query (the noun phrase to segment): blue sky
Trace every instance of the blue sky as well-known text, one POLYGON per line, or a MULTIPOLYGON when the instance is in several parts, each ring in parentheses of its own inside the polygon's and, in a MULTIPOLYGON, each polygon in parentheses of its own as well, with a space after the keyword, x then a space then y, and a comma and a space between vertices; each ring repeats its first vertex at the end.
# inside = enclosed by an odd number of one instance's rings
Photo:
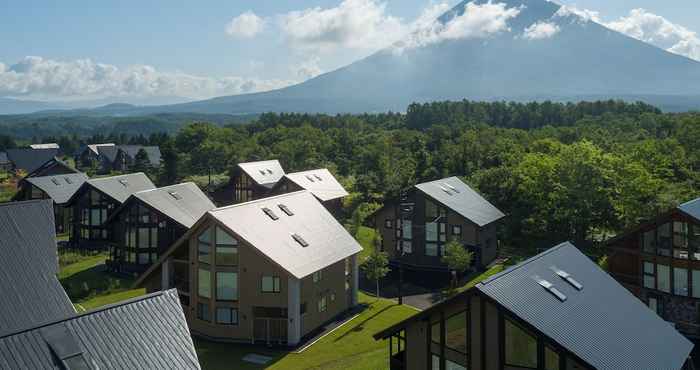
MULTIPOLYGON (((205 4, 173 0, 143 1, 124 0, 111 2, 74 0, 63 2, 26 0, 13 2, 0 13, 0 95, 42 99, 76 99, 130 95, 196 95, 189 98, 200 98, 212 95, 263 90, 289 84, 344 65, 370 54, 414 29, 422 17, 431 17, 459 2, 454 0, 263 0, 209 1, 205 4), (34 82, 27 82, 29 71, 39 71, 41 78, 50 80, 52 71, 60 69, 62 86, 39 86, 34 82), (334 30, 332 16, 353 20, 353 16, 373 18, 372 24, 350 24, 334 30), (312 22, 325 19, 329 22, 325 28, 308 27, 306 20, 312 22), (110 78, 119 79, 119 91, 110 92, 110 78), (229 25, 242 14, 248 14, 238 28, 229 25), (152 76, 145 82, 136 78, 129 79, 131 74, 152 76), (203 94, 193 93, 194 87, 180 89, 177 84, 193 85, 203 94), (248 32, 256 23, 260 32, 248 32), (86 69, 92 77, 85 81, 86 69), (28 61, 27 56, 40 57, 28 61), (89 63, 108 65, 95 67, 89 63), (27 76, 17 77, 23 70, 27 76), (15 75, 6 74, 12 69, 15 75)), ((631 9, 642 8, 648 11, 618 25, 629 33, 645 31, 643 36, 665 48, 678 47, 677 40, 695 42, 691 32, 700 31, 700 2, 693 0, 662 1, 658 0, 558 0, 563 4, 599 12, 600 22, 611 22, 630 16, 631 9), (649 20, 651 15, 661 17, 671 24, 682 27, 673 40, 666 35, 650 35, 649 24, 629 24, 641 19, 649 20)), ((696 50, 700 58, 700 40, 695 48, 680 52, 689 54, 696 50)))

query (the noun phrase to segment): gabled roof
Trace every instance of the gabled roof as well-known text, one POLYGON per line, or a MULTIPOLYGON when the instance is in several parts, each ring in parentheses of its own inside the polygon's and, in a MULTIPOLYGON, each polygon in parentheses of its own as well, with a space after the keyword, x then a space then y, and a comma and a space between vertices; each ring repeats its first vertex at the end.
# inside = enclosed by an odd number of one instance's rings
POLYGON ((79 173, 81 172, 72 167, 66 162, 61 160, 56 157, 53 157, 30 172, 24 178, 35 177, 40 177, 45 176, 48 171, 56 167, 62 167, 69 172, 75 173, 79 173))
POLYGON ((76 191, 81 187, 84 182, 88 180, 88 176, 83 173, 77 173, 73 174, 67 174, 37 177, 28 177, 23 180, 28 182, 45 192, 56 204, 63 204, 67 203, 76 191))
POLYGON ((243 171, 254 181, 259 185, 265 186, 270 188, 280 180, 285 173, 279 161, 277 160, 269 160, 265 161, 251 162, 243 163, 239 163, 238 166, 243 171))
POLYGON ((191 182, 183 183, 135 193, 131 196, 140 200, 187 228, 189 228, 193 225, 208 211, 217 208, 206 195, 202 192, 198 186, 191 182))
POLYGON ((85 313, 58 320, 43 320, 44 324, 40 325, 35 324, 20 331, 0 337, 0 369, 61 369, 65 368, 116 369, 199 369, 200 365, 176 291, 170 290, 148 295, 85 313), (89 367, 80 367, 76 364, 83 364, 89 367))
POLYGON ((680 369, 690 354, 693 344, 675 330, 670 323, 664 321, 568 241, 553 248, 482 282, 476 288, 595 368, 600 369, 620 369, 624 368, 647 369, 680 369), (539 278, 548 281, 567 298, 563 302, 538 283, 539 278), (557 274, 556 270, 564 271, 584 287, 580 291, 557 274))
POLYGON ((439 303, 374 335, 375 339, 381 339, 393 334, 408 324, 429 316, 437 309, 458 301, 470 294, 484 294, 595 369, 681 369, 694 345, 675 330, 670 323, 664 321, 569 242, 565 242, 487 279, 467 291, 439 303), (563 301, 539 282, 547 281, 564 297, 563 301), (570 283, 556 271, 565 275, 574 280, 570 283), (575 284, 580 284, 581 290, 576 289, 575 284))
MULTIPOLYGON (((72 305, 56 276, 58 272, 58 259, 55 234, 53 206, 51 200, 34 200, 0 204, 0 291, 2 295, 0 302, 0 335, 47 320, 60 319, 75 313, 72 305)), ((7 368, 0 363, 0 368, 7 368)))
POLYGON ((678 209, 692 217, 700 221, 700 198, 695 199, 682 204, 677 207, 678 209))
POLYGON ((27 172, 32 172, 44 164, 58 155, 58 149, 34 149, 26 148, 24 149, 8 149, 7 152, 8 159, 14 164, 15 168, 23 170, 27 172))
POLYGON ((6 152, 0 152, 0 165, 3 165, 11 163, 9 160, 6 152))
POLYGON ((98 148, 111 147, 115 147, 115 144, 113 143, 104 143, 100 144, 89 144, 85 147, 90 150, 96 155, 100 154, 98 150, 98 148))
POLYGON ((152 166, 159 166, 161 159, 161 153, 158 146, 127 145, 119 145, 117 150, 122 150, 126 155, 132 159, 134 159, 140 150, 144 150, 145 151, 152 166))
POLYGON ((455 176, 443 179, 419 184, 415 187, 448 208, 464 217, 479 226, 484 226, 505 217, 505 214, 498 209, 465 183, 455 176))
POLYGON ((142 172, 109 177, 91 179, 86 181, 85 184, 94 187, 120 203, 123 203, 131 195, 137 192, 156 188, 149 178, 142 172))
POLYGON ((56 143, 43 143, 41 144, 31 144, 30 147, 32 149, 60 149, 60 146, 56 143))
POLYGON ((103 144, 96 147, 96 151, 98 155, 102 157, 102 159, 108 161, 106 162, 113 163, 115 160, 118 152, 118 148, 114 145, 107 145, 103 144))
POLYGON ((348 195, 348 193, 332 174, 327 169, 323 168, 324 169, 318 169, 285 174, 285 177, 302 188, 309 191, 321 201, 323 202, 344 197, 348 195))

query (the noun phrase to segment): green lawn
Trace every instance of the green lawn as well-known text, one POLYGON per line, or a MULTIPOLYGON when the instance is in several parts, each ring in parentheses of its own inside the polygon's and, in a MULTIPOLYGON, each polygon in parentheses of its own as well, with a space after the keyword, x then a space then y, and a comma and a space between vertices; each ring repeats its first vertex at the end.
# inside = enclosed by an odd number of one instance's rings
POLYGON ((466 284, 458 288, 458 292, 462 292, 474 286, 478 283, 486 279, 491 276, 503 271, 504 267, 502 264, 496 264, 481 274, 477 276, 471 280, 466 284))
POLYGON ((365 226, 361 226, 356 237, 356 238, 363 248, 363 250, 359 256, 359 261, 360 263, 366 259, 372 252, 373 247, 373 242, 376 232, 374 229, 365 226))

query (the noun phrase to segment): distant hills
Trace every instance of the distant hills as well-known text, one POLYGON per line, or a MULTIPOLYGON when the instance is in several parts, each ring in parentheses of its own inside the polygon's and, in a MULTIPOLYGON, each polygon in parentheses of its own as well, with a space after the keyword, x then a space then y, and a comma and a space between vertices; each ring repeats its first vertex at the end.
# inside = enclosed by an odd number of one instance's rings
MULTIPOLYGON (((669 111, 700 109, 700 63, 637 40, 560 9, 560 5, 544 0, 498 0, 511 8, 519 8, 519 14, 508 21, 509 30, 486 37, 450 39, 413 47, 417 33, 406 40, 349 65, 293 86, 268 92, 222 97, 188 103, 154 106, 117 106, 98 108, 106 115, 141 115, 161 113, 251 114, 265 112, 314 112, 323 113, 404 111, 410 103, 440 100, 503 100, 526 101, 537 100, 572 101, 616 98, 628 100, 641 100, 669 111), (524 32, 539 23, 549 25, 557 31, 547 37, 527 38, 524 32)), ((464 15, 467 0, 438 18, 444 26, 464 15)))

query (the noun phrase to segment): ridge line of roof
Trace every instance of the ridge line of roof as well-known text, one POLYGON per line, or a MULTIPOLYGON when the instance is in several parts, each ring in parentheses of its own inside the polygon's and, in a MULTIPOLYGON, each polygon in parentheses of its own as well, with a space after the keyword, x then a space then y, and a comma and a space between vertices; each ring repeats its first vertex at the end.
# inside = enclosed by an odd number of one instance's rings
POLYGON ((483 280, 476 285, 476 287, 486 285, 495 280, 521 268, 535 261, 540 259, 545 256, 566 246, 573 245, 570 241, 565 241, 555 246, 513 266, 505 270, 491 276, 483 280))
POLYGON ((139 191, 132 194, 133 196, 143 193, 155 191, 174 187, 179 186, 191 184, 196 186, 199 188, 194 182, 188 181, 190 182, 186 182, 175 184, 159 187, 157 187, 153 189, 148 189, 139 191))
POLYGON ((302 193, 310 193, 308 190, 305 189, 297 191, 288 193, 286 193, 272 196, 241 203, 225 206, 224 206, 207 211, 210 213, 217 212, 226 210, 237 207, 254 204, 260 202, 289 196, 302 193))
POLYGON ((331 172, 326 168, 317 168, 315 169, 306 170, 302 171, 299 171, 287 173, 283 176, 295 175, 318 171, 325 170, 331 172))
POLYGON ((104 177, 93 178, 88 180, 88 182, 92 182, 96 181, 113 179, 130 176, 137 175, 141 174, 147 177, 144 172, 134 172, 136 173, 132 173, 119 175, 104 177))

